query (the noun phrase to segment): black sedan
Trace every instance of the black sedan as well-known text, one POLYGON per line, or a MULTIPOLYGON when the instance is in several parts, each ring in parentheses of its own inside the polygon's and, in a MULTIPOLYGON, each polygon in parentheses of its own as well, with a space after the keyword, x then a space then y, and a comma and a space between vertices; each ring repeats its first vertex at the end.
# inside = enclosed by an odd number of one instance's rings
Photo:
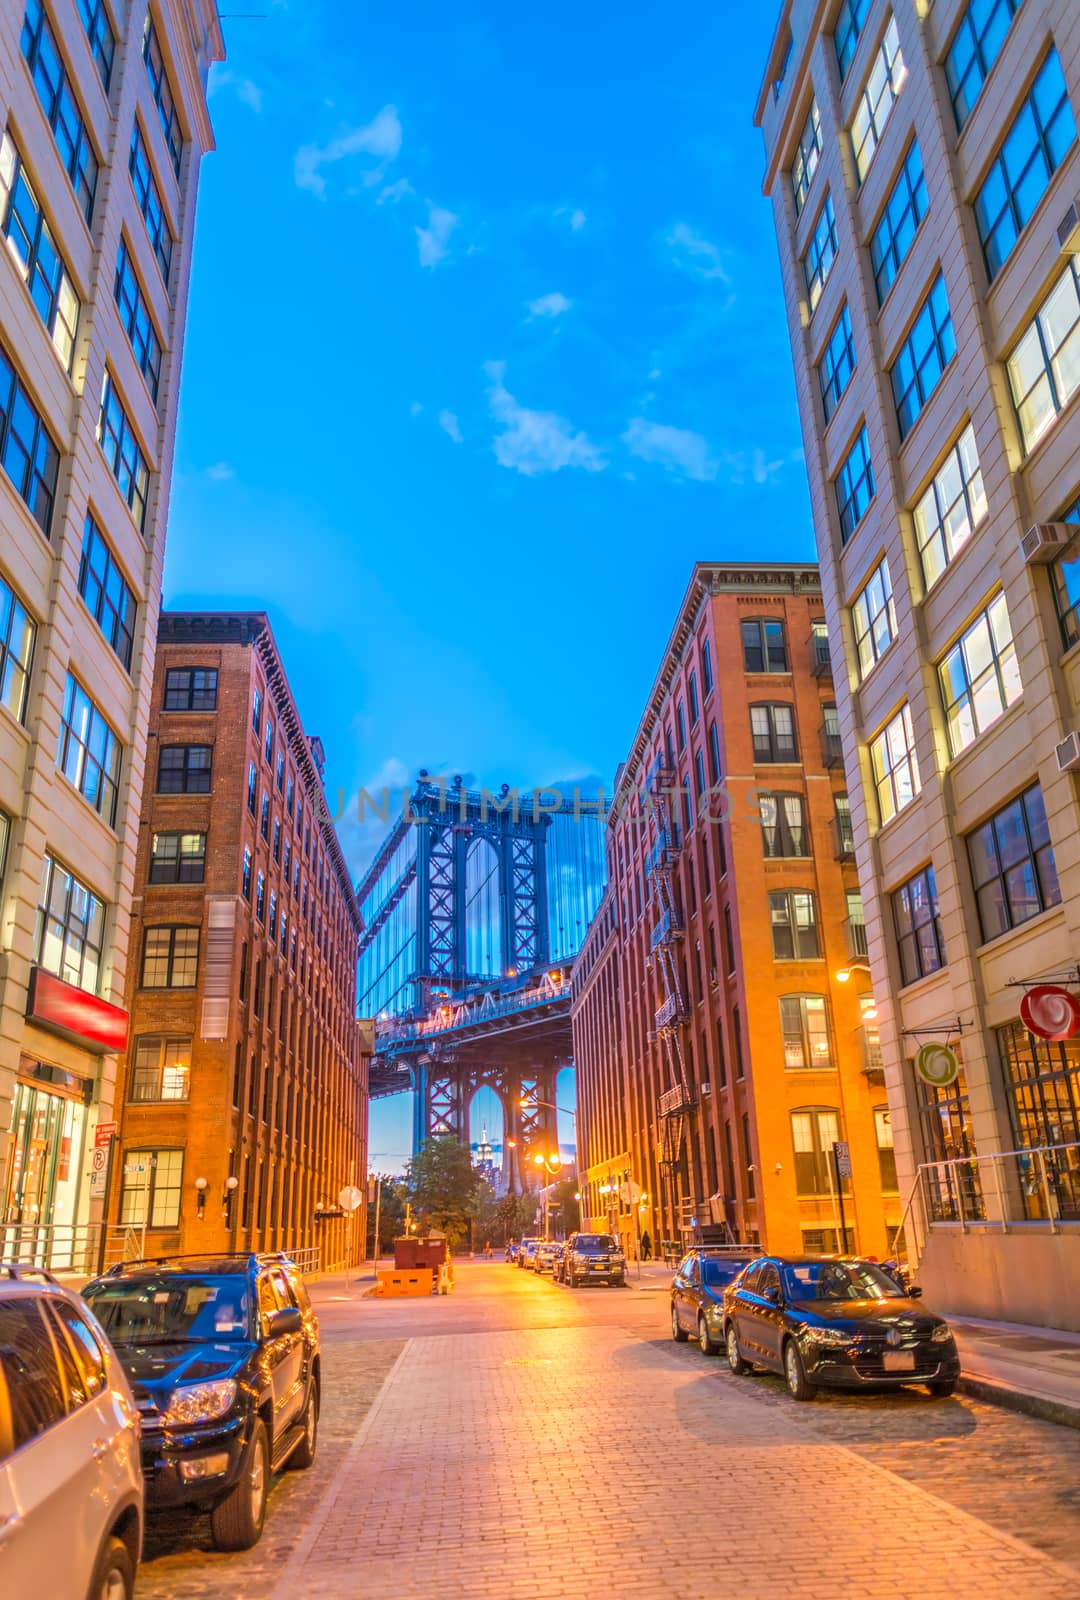
POLYGON ((673 1339, 682 1343, 694 1334, 703 1355, 716 1355, 723 1346, 724 1290, 760 1252, 755 1247, 742 1250, 693 1248, 682 1258, 675 1273, 671 1288, 671 1326, 673 1339))
POLYGON ((952 1395, 959 1377, 959 1357, 948 1323, 915 1303, 921 1291, 913 1287, 906 1292, 875 1264, 859 1260, 801 1256, 765 1256, 749 1265, 724 1293, 723 1335, 730 1369, 739 1376, 758 1366, 782 1373, 793 1399, 812 1400, 818 1387, 860 1388, 924 1383, 935 1397, 952 1395))

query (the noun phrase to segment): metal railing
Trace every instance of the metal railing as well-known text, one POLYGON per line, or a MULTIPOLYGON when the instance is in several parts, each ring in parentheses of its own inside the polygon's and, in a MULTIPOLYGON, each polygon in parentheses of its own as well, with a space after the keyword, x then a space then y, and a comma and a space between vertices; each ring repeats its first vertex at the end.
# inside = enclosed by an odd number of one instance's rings
POLYGON ((834 844, 834 854, 836 859, 843 861, 854 858, 854 840, 853 829, 850 819, 837 816, 833 818, 834 844))
POLYGON ((41 1224, 28 1222, 0 1224, 0 1261, 26 1266, 36 1266, 52 1272, 88 1276, 120 1261, 135 1259, 143 1253, 140 1247, 141 1230, 132 1227, 97 1223, 73 1224, 41 1224))
POLYGON ((821 748, 823 765, 827 768, 843 767, 843 747, 840 732, 833 732, 823 727, 820 731, 821 748))
POLYGON ((1063 1223, 1080 1223, 1080 1142, 1072 1142, 920 1164, 898 1228, 909 1263, 915 1268, 922 1256, 929 1231, 936 1226, 958 1227, 963 1233, 971 1230, 1007 1232, 1018 1226, 1045 1224, 1052 1233, 1063 1223))
POLYGON ((849 917, 845 921, 846 937, 849 957, 866 959, 868 953, 867 935, 865 921, 849 917))
POLYGON ((282 1253, 288 1257, 303 1276, 310 1276, 319 1272, 321 1268, 321 1247, 314 1246, 297 1249, 285 1249, 282 1253))

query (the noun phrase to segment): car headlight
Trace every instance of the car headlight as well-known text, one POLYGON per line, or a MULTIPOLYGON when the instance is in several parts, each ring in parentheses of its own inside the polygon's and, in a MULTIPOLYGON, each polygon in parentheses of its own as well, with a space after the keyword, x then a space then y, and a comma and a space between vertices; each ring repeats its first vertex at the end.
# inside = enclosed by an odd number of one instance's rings
POLYGON ((948 1324, 943 1322, 935 1326, 932 1332, 931 1337, 932 1342, 941 1343, 949 1342, 952 1338, 952 1334, 948 1324))
POLYGON ((852 1344, 853 1340, 852 1334, 845 1330, 827 1327, 807 1329, 808 1337, 814 1342, 818 1344, 837 1347, 848 1346, 852 1344))
POLYGON ((180 1386, 171 1392, 167 1408, 163 1419, 166 1425, 186 1425, 214 1420, 226 1414, 234 1402, 238 1387, 236 1379, 225 1379, 209 1382, 180 1386))

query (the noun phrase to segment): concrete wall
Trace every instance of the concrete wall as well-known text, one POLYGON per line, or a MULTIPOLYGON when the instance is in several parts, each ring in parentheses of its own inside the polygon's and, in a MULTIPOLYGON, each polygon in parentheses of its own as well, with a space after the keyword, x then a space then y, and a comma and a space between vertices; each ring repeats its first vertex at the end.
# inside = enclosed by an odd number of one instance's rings
POLYGON ((929 1305, 940 1312, 1080 1331, 1080 1228, 1051 1234, 1036 1228, 1010 1232, 933 1230, 928 1239, 918 1276, 929 1305))

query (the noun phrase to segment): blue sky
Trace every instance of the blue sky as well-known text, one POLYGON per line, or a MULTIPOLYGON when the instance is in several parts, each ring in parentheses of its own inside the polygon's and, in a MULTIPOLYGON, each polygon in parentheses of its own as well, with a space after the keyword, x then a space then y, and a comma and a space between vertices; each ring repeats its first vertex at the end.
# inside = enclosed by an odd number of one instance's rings
MULTIPOLYGON (((229 58, 210 81, 217 150, 203 166, 165 581, 167 605, 267 609, 305 722, 326 744, 330 793, 407 781, 421 765, 497 786, 611 777, 631 738, 694 560, 812 557, 814 551, 770 209, 760 195, 761 147, 751 112, 775 18, 772 5, 549 2, 539 13, 494 2, 259 0, 265 19, 225 21, 229 58)), ((342 834, 358 870, 374 841, 349 808, 342 834)))

